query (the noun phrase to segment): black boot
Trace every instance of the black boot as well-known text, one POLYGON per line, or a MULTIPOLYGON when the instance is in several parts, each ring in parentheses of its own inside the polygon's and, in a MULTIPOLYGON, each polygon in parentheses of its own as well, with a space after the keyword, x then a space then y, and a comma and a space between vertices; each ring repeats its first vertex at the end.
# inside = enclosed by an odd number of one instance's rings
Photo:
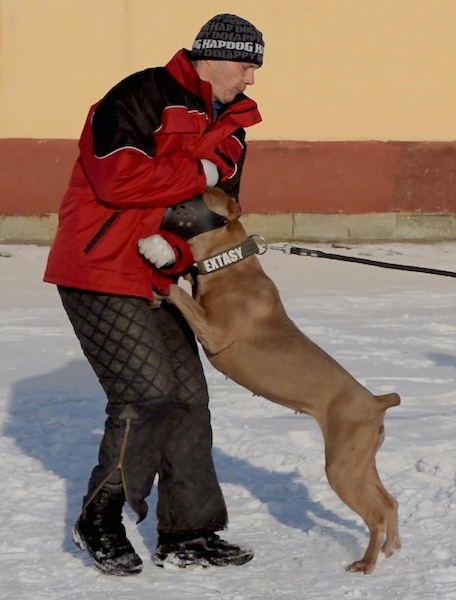
POLYGON ((96 567, 105 573, 122 576, 139 573, 142 569, 142 561, 127 538, 125 529, 122 523, 122 510, 125 499, 123 491, 114 493, 107 485, 101 490, 81 515, 75 525, 73 532, 73 539, 76 545, 82 550, 86 550, 92 559, 96 567))
POLYGON ((198 565, 203 567, 216 566, 242 565, 253 559, 255 553, 250 548, 228 543, 212 532, 195 532, 187 534, 169 534, 163 533, 159 534, 158 542, 154 560, 157 566, 163 567, 166 563, 183 568, 192 565, 198 565))

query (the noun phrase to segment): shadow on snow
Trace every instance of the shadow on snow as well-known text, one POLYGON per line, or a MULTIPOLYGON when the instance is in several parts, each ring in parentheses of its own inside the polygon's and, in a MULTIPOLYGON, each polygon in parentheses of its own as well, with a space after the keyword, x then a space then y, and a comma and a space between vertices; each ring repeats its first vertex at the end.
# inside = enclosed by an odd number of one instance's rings
MULTIPOLYGON (((20 449, 27 455, 39 461, 45 469, 51 471, 66 482, 65 534, 62 544, 64 551, 76 553, 71 537, 71 529, 80 511, 82 500, 90 473, 97 460, 97 455, 105 420, 105 403, 102 389, 86 361, 74 360, 64 367, 52 372, 20 381, 13 387, 8 419, 2 433, 12 438, 20 449)), ((354 544, 354 535, 340 531, 340 526, 357 532, 366 531, 353 521, 343 519, 310 498, 307 487, 300 481, 297 472, 281 473, 255 466, 243 459, 228 455, 214 446, 214 458, 220 482, 243 486, 255 497, 265 505, 270 513, 282 524, 307 532, 315 528, 336 539, 338 543, 346 546, 354 544), (330 526, 322 526, 320 520, 328 521, 330 526), (333 524, 339 526, 335 532, 333 524)), ((156 535, 155 505, 156 495, 155 488, 149 499, 150 510, 146 524, 139 525, 139 532, 152 553, 155 547, 156 535)))

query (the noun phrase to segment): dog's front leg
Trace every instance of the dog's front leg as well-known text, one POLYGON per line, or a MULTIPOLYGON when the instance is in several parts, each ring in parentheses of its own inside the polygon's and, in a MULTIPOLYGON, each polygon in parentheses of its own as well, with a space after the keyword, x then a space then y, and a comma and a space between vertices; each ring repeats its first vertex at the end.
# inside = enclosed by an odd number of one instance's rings
POLYGON ((209 318, 206 310, 199 305, 185 290, 176 284, 170 285, 170 293, 166 300, 171 302, 180 310, 204 348, 208 355, 216 355, 228 345, 224 332, 213 322, 209 318))

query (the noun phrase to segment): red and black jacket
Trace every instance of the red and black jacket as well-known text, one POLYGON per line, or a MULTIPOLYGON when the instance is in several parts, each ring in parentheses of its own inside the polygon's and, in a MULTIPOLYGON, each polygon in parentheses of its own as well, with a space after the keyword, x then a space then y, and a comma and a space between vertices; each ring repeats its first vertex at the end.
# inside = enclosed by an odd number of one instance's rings
POLYGON ((205 191, 206 182, 199 158, 207 158, 216 164, 221 175, 218 187, 238 199, 240 178, 246 150, 244 128, 262 121, 256 104, 243 94, 221 110, 216 120, 212 119, 212 100, 210 84, 201 80, 184 50, 180 50, 165 67, 151 68, 127 77, 90 109, 79 143, 80 154, 74 166, 70 182, 59 212, 59 226, 50 252, 44 280, 58 285, 108 293, 153 298, 153 289, 165 294, 171 280, 189 268, 193 261, 189 246, 175 235, 159 230, 163 215, 168 207, 189 199, 205 191), (159 232, 172 244, 178 258, 172 268, 157 270, 138 253, 137 240, 159 232))

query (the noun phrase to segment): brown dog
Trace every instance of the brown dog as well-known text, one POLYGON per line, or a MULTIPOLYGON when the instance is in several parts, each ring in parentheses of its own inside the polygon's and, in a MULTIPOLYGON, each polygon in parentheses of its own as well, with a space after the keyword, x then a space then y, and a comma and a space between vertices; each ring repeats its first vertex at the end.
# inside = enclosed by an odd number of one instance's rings
POLYGON ((202 344, 212 365, 228 377, 255 394, 315 418, 321 429, 325 441, 326 473, 330 486, 346 504, 363 518, 370 532, 369 544, 363 557, 349 566, 346 570, 370 573, 374 568, 380 549, 389 557, 400 545, 397 520, 398 503, 385 489, 377 473, 375 456, 384 439, 384 411, 400 403, 400 397, 394 393, 375 397, 358 382, 331 357, 302 333, 288 317, 281 302, 277 288, 263 270, 255 255, 245 256, 252 244, 239 220, 241 210, 238 204, 219 190, 213 189, 202 196, 209 210, 228 219, 225 225, 189 239, 195 260, 200 269, 194 299, 181 287, 172 284, 169 298, 181 311, 202 344))

